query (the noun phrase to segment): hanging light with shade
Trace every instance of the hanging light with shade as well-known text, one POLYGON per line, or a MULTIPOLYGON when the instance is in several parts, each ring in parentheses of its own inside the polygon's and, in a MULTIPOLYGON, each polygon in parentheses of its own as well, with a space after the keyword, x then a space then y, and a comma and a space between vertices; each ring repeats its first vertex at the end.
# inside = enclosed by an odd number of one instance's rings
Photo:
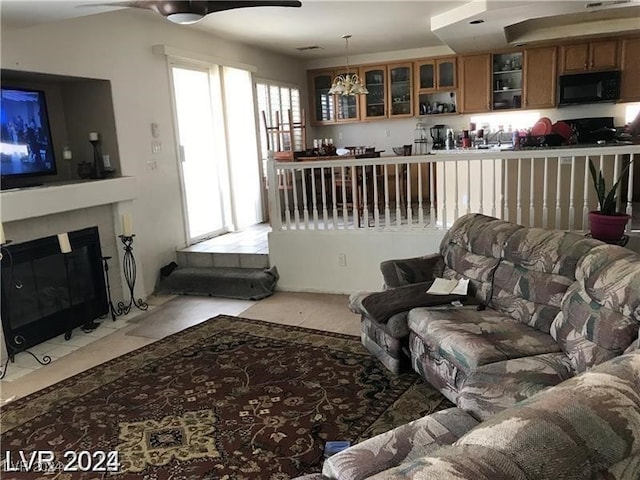
POLYGON ((337 76, 334 80, 331 89, 329 90, 329 94, 336 95, 354 95, 363 94, 365 95, 369 93, 361 78, 355 73, 351 74, 349 70, 348 43, 350 37, 352 36, 347 34, 341 37, 345 39, 346 61, 346 73, 337 76))

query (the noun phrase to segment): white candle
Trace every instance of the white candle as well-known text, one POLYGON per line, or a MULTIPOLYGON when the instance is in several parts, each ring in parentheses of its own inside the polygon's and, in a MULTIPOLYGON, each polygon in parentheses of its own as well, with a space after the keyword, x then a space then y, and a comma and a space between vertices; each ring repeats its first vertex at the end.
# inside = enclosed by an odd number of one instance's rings
POLYGON ((3 226, 0 222, 0 244, 4 244, 6 240, 4 231, 3 226))
POLYGON ((89 135, 89 141, 97 141, 98 139, 98 133, 96 132, 90 132, 89 135))
POLYGON ((58 240, 61 253, 66 254, 71 252, 72 250, 70 243, 69 238, 67 233, 63 233, 56 235, 58 236, 58 240))
POLYGON ((132 218, 130 213, 124 213, 122 216, 123 231, 123 235, 127 237, 129 237, 133 235, 132 223, 132 218))

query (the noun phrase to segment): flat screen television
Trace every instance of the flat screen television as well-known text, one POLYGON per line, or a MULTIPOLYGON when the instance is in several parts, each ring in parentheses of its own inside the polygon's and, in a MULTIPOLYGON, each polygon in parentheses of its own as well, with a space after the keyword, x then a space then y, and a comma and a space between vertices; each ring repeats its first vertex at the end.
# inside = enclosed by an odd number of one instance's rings
POLYGON ((45 96, 43 91, 17 87, 1 86, 0 91, 0 181, 2 188, 12 188, 16 186, 24 186, 20 180, 24 177, 33 177, 57 174, 56 164, 50 128, 45 96))

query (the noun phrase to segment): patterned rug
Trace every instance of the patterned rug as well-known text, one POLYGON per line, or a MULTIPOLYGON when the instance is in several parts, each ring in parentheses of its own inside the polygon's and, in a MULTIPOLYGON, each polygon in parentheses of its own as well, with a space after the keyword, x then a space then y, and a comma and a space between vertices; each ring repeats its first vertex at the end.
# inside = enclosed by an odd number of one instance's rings
POLYGON ((120 357, 5 406, 0 414, 2 479, 88 479, 251 479, 282 480, 321 470, 325 440, 347 440, 354 443, 451 404, 412 372, 393 377, 363 349, 357 337, 222 315, 120 357))

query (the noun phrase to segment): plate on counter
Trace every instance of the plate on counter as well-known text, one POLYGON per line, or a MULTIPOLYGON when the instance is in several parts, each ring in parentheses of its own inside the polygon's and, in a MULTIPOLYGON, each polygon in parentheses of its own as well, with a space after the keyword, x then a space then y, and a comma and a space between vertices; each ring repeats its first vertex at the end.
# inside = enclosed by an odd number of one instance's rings
POLYGON ((546 117, 542 117, 535 123, 530 132, 531 136, 541 136, 548 135, 552 133, 552 123, 550 119, 546 117))

